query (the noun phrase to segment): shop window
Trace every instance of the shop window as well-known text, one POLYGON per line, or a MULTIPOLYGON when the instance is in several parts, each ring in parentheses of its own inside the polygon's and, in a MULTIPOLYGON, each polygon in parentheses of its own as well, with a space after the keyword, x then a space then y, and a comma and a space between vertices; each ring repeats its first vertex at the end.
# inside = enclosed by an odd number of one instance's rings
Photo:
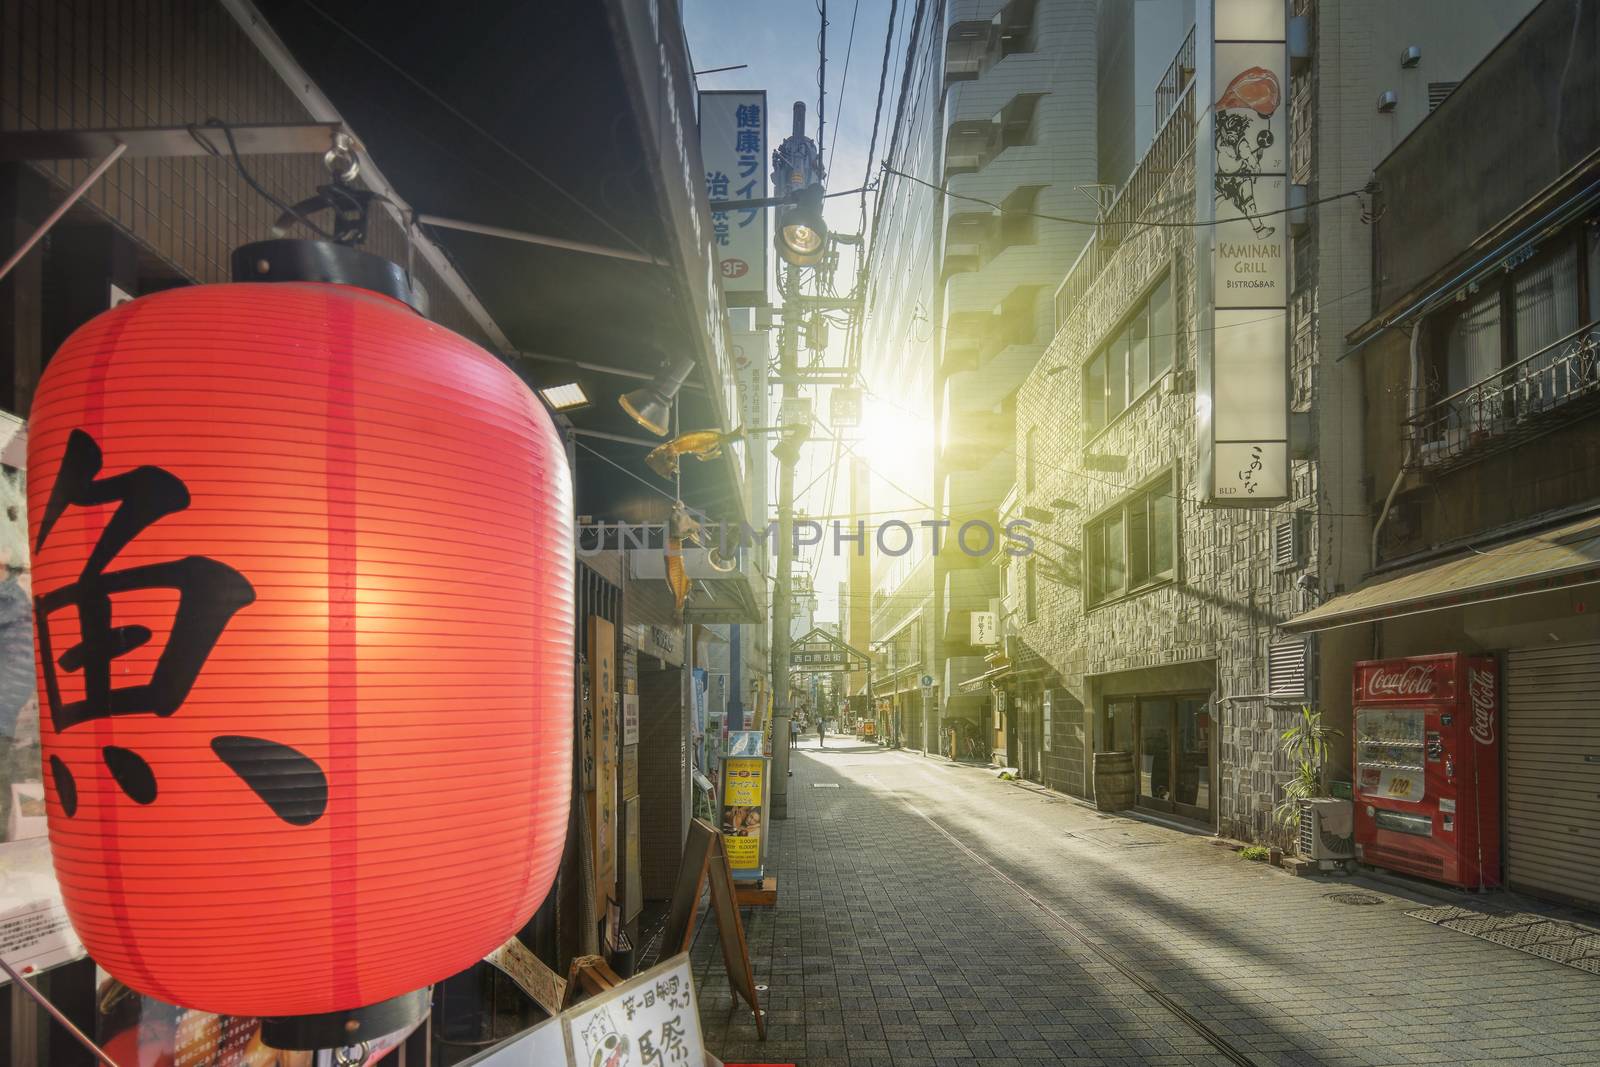
POLYGON ((1091 606, 1172 579, 1175 573, 1177 526, 1177 496, 1170 472, 1085 526, 1084 539, 1088 578, 1087 595, 1091 606))
POLYGON ((1176 346, 1170 275, 1161 280, 1137 305, 1130 314, 1110 335, 1108 340, 1084 365, 1084 417, 1087 435, 1093 436, 1139 399, 1156 382, 1173 368, 1176 346))

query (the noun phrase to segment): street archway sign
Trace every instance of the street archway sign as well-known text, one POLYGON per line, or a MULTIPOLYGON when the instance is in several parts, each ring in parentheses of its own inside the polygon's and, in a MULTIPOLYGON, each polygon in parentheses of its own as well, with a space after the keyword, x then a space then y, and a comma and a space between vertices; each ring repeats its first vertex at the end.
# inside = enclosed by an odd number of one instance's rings
POLYGON ((871 657, 823 629, 817 628, 808 633, 792 646, 790 658, 791 670, 802 673, 821 673, 864 670, 870 666, 871 657))

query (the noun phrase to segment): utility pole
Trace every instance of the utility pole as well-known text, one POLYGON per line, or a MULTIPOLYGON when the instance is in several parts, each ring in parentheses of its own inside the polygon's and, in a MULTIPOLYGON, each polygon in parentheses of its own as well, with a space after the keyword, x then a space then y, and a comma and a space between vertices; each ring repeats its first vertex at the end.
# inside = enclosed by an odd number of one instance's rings
MULTIPOLYGON (((818 148, 804 135, 805 104, 798 101, 794 104, 792 132, 774 154, 773 192, 785 196, 809 189, 816 202, 808 208, 787 208, 779 214, 777 244, 783 264, 780 275, 780 294, 784 303, 782 324, 779 334, 779 378, 784 402, 800 398, 798 357, 803 306, 800 296, 800 264, 816 264, 826 250, 827 232, 820 215, 822 170, 818 148)), ((809 428, 791 430, 786 427, 773 451, 779 462, 778 513, 778 547, 772 613, 772 643, 774 778, 771 800, 772 818, 786 819, 791 722, 790 682, 793 600, 792 577, 794 542, 794 479, 800 448, 809 428)))
MULTIPOLYGON (((779 470, 778 505, 778 548, 772 609, 771 666, 774 696, 773 740, 775 769, 771 800, 773 819, 786 819, 791 721, 790 684, 792 584, 795 472, 799 451, 797 446, 792 449, 778 448, 779 470)), ((779 334, 779 375, 782 381, 782 397, 786 400, 799 396, 798 373, 799 321, 786 308, 779 334)), ((782 292, 786 304, 798 285, 798 268, 785 263, 782 268, 782 292)), ((803 106, 797 106, 797 111, 803 114, 803 106)))

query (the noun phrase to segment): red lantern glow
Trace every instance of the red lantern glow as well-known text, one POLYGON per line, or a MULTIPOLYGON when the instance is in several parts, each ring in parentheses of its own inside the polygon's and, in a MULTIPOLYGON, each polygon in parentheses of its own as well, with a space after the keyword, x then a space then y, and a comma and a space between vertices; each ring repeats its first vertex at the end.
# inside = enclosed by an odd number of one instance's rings
POLYGON ((388 297, 338 284, 211 285, 151 295, 104 313, 75 333, 50 363, 33 404, 30 431, 30 511, 47 804, 56 867, 72 922, 96 961, 132 988, 172 1003, 230 1015, 293 1016, 348 1010, 409 992, 468 967, 522 926, 549 891, 562 851, 569 808, 574 605, 571 484, 560 437, 528 388, 492 356, 388 297))

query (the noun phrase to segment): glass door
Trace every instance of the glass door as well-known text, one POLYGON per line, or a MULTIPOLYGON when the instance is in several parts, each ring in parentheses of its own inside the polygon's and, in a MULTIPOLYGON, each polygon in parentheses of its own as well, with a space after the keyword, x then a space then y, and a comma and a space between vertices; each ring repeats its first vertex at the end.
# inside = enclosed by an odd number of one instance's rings
POLYGON ((1138 805, 1210 824, 1214 799, 1211 784, 1211 719, 1209 697, 1199 694, 1167 696, 1107 698, 1103 723, 1102 751, 1126 751, 1134 753, 1138 805))
POLYGON ((1175 701, 1174 803, 1177 814, 1209 823, 1212 805, 1210 783, 1210 750, 1211 732, 1210 701, 1204 697, 1183 697, 1175 701))
POLYGON ((1141 698, 1139 702, 1138 801, 1140 805, 1170 812, 1175 810, 1173 798, 1174 774, 1174 701, 1164 698, 1141 698))

